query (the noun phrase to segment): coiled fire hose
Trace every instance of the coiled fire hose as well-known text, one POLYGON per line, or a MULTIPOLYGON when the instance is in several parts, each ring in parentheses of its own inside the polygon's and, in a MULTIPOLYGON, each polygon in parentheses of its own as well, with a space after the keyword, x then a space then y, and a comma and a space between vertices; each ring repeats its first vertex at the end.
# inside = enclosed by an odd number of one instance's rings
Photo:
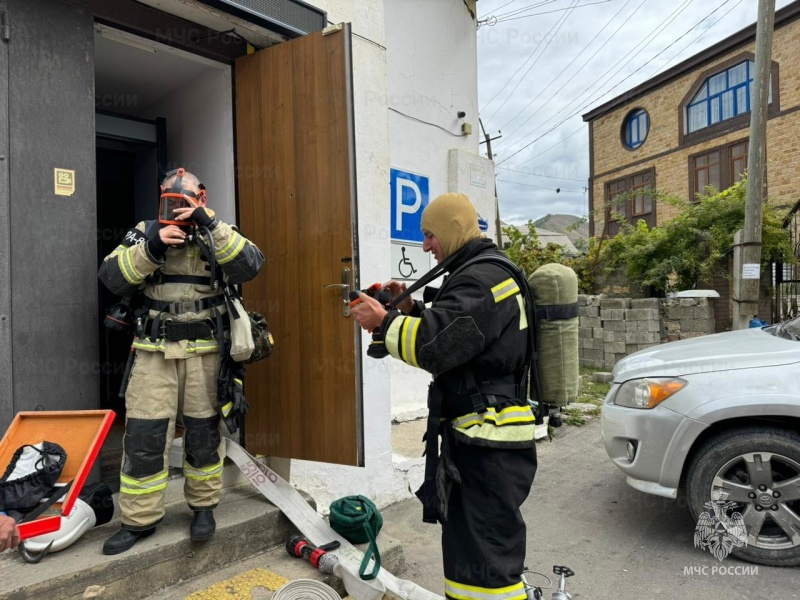
POLYGON ((310 598, 317 600, 341 600, 340 596, 333 588, 322 582, 309 579, 297 579, 286 584, 277 590, 272 597, 272 600, 307 600, 310 598))
POLYGON ((329 553, 320 558, 319 570, 333 574, 340 578, 349 594, 359 600, 381 600, 387 591, 400 600, 445 600, 441 596, 421 587, 414 582, 397 578, 385 569, 381 567, 376 578, 371 580, 363 580, 358 576, 359 566, 363 559, 363 553, 330 527, 295 489, 270 468, 256 460, 234 441, 226 438, 227 456, 237 465, 248 480, 295 525, 308 541, 317 546, 324 545, 334 540, 339 541, 341 546, 333 554, 329 553))
POLYGON ((356 544, 368 543, 369 545, 359 568, 359 576, 364 580, 375 579, 381 567, 381 558, 376 539, 383 525, 382 516, 373 502, 363 495, 343 497, 330 504, 330 524, 332 528, 350 542, 356 544), (374 563, 372 571, 368 573, 367 569, 371 559, 374 563))

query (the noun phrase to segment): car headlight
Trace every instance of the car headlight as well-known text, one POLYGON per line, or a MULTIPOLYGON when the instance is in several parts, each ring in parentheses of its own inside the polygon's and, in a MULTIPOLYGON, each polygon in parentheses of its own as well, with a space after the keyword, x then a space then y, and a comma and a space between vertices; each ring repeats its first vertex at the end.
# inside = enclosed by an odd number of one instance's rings
POLYGON ((614 399, 614 404, 621 406, 634 408, 649 409, 653 408, 674 394, 687 385, 687 381, 677 378, 665 377, 663 378, 656 377, 630 380, 621 385, 614 399))

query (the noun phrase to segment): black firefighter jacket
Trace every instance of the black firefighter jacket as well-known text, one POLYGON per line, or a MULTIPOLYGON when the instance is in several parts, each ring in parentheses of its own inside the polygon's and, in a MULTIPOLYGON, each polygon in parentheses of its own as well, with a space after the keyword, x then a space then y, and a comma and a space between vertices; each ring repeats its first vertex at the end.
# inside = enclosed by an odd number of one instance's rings
POLYGON ((444 283, 430 304, 417 301, 411 314, 407 316, 392 310, 383 321, 382 331, 387 349, 391 355, 410 365, 430 372, 444 391, 443 414, 451 419, 454 430, 462 442, 495 447, 529 447, 534 445, 535 418, 524 393, 483 394, 486 412, 477 412, 471 409, 471 403, 463 410, 466 393, 463 370, 470 369, 479 385, 486 382, 513 384, 525 366, 529 324, 527 320, 523 294, 509 271, 493 263, 479 262, 459 271, 459 267, 475 256, 486 253, 501 254, 494 243, 484 237, 471 241, 459 250, 444 283))

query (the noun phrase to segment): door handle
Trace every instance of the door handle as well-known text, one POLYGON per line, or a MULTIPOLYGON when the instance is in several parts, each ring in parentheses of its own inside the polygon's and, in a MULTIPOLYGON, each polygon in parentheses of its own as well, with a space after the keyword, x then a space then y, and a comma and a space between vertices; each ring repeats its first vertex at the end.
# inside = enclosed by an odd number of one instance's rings
POLYGON ((349 296, 351 287, 350 284, 350 269, 346 268, 342 268, 342 283, 325 285, 323 288, 340 288, 342 292, 341 294, 343 305, 342 311, 344 317, 350 317, 350 305, 349 307, 350 300, 349 296))

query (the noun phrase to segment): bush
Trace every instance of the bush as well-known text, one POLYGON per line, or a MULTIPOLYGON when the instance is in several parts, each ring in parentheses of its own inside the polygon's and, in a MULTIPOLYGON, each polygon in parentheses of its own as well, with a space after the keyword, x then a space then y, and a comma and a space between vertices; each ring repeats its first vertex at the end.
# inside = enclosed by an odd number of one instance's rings
MULTIPOLYGON (((560 246, 551 243, 541 248, 533 221, 528 221, 528 232, 524 233, 513 226, 503 229, 510 241, 505 248, 506 253, 529 275, 542 265, 553 262, 571 267, 577 273, 580 293, 592 294, 597 292, 595 282, 598 276, 622 269, 631 283, 649 287, 656 294, 664 294, 677 289, 693 289, 700 281, 707 281, 718 275, 729 276, 723 258, 731 252, 735 233, 744 227, 745 213, 746 181, 742 180, 727 190, 718 191, 708 187, 706 195, 699 197, 697 202, 690 202, 662 192, 649 192, 659 203, 677 207, 678 216, 651 230, 642 219, 633 224, 617 214, 613 216, 623 224, 620 234, 608 239, 590 238, 585 253, 575 257, 566 255, 560 246)), ((774 206, 766 203, 762 212, 762 265, 777 261, 792 264, 796 262, 790 239, 782 225, 783 219, 774 206)), ((626 198, 620 196, 615 199, 615 203, 626 198)))
MULTIPOLYGON (((680 212, 677 216, 659 227, 651 229, 640 219, 635 225, 625 224, 621 233, 607 241, 599 257, 605 268, 623 268, 630 281, 649 286, 660 292, 693 288, 701 281, 709 280, 716 275, 728 276, 721 259, 731 251, 735 233, 744 227, 746 183, 741 181, 730 188, 719 192, 710 188, 707 194, 694 203, 661 193, 656 193, 659 203, 676 206, 680 212)), ((762 265, 774 261, 793 261, 794 255, 788 235, 782 226, 782 218, 770 204, 763 206, 762 245, 762 265)))
POLYGON ((502 230, 508 236, 509 241, 504 248, 507 255, 529 276, 541 266, 550 263, 557 263, 566 265, 573 269, 578 277, 579 293, 589 294, 593 292, 594 274, 598 266, 597 260, 599 245, 595 239, 589 239, 587 253, 575 257, 565 254, 561 246, 551 243, 542 247, 533 221, 528 221, 528 232, 524 233, 515 227, 508 227, 502 230))

